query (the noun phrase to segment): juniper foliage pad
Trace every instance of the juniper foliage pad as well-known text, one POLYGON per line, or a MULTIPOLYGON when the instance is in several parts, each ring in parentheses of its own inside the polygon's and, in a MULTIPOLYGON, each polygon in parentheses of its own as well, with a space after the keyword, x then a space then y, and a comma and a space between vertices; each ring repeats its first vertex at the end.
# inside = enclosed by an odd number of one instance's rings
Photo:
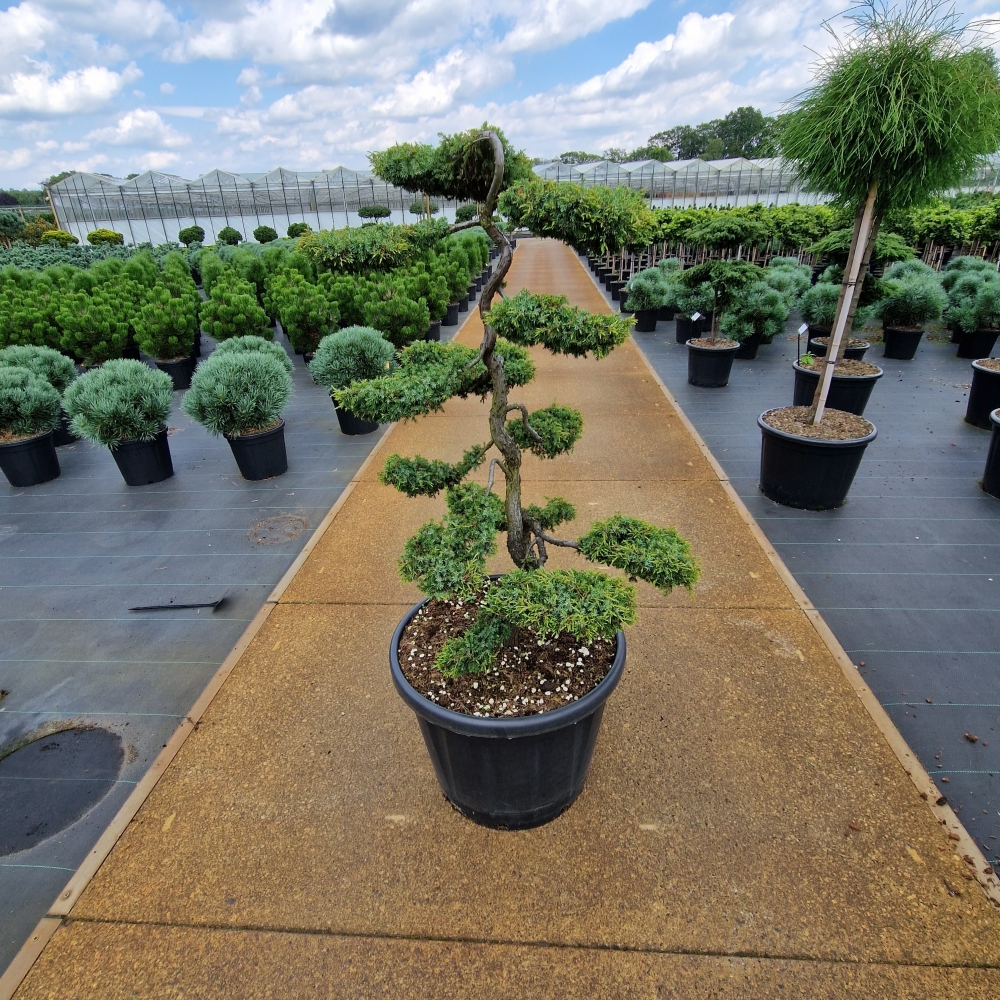
POLYGON ((528 449, 541 458, 554 458, 558 455, 572 451, 573 447, 582 434, 583 426, 582 415, 574 409, 554 404, 549 407, 531 412, 528 417, 528 423, 541 440, 536 440, 525 427, 521 416, 507 422, 507 431, 521 449, 528 449))
POLYGON ((421 495, 434 496, 443 489, 459 484, 471 471, 483 464, 490 445, 475 445, 465 452, 461 461, 453 464, 438 460, 429 460, 419 456, 408 458, 396 454, 390 455, 378 477, 383 484, 392 486, 410 497, 421 495))

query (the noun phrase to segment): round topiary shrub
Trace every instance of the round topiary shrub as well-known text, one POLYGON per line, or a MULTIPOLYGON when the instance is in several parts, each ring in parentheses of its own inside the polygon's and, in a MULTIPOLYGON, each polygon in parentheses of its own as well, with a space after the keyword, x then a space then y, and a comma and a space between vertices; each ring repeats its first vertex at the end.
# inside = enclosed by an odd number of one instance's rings
POLYGON ((253 231, 254 239, 259 243, 263 244, 272 242, 278 238, 276 230, 270 226, 262 225, 257 227, 253 231))
POLYGON ((811 326, 830 328, 834 320, 841 289, 840 285, 829 282, 819 281, 808 289, 801 297, 799 308, 806 322, 811 326))
POLYGON ((122 233, 104 228, 98 228, 88 233, 87 238, 88 243, 94 246, 109 245, 124 245, 124 237, 122 233))
POLYGON ((275 358, 291 373, 292 369, 292 362, 287 353, 281 345, 255 335, 245 335, 231 338, 220 343, 213 354, 213 357, 217 355, 236 354, 248 352, 262 353, 275 358))
POLYGON ((95 443, 112 447, 123 441, 151 441, 161 431, 170 412, 174 384, 169 376, 138 361, 116 358, 77 378, 66 391, 64 403, 74 433, 95 443))
POLYGON ((456 223, 470 221, 478 216, 478 206, 474 204, 461 205, 456 209, 455 218, 456 223))
POLYGON ((439 211, 439 207, 436 202, 430 201, 428 205, 421 201, 416 201, 410 204, 409 209, 410 213, 418 215, 428 214, 433 215, 439 211))
POLYGON ((78 238, 72 234, 68 232, 60 230, 46 230, 41 237, 41 243, 53 243, 65 247, 79 243, 78 238))
POLYGON ((298 238, 312 231, 311 228, 306 222, 296 222, 294 223, 290 223, 286 231, 286 235, 290 238, 298 238))
POLYGON ((203 243, 205 236, 205 230, 197 224, 181 229, 178 234, 178 241, 189 247, 193 243, 203 243))
POLYGON ((383 205, 374 204, 361 206, 358 210, 359 218, 376 220, 389 217, 391 215, 391 211, 388 207, 383 205))
POLYGON ((396 366, 394 346, 382 336, 380 332, 370 327, 350 326, 323 338, 318 346, 313 360, 308 367, 315 381, 329 390, 346 388, 354 381, 371 379, 390 374, 396 366))
POLYGON ((61 395, 78 374, 71 359, 58 351, 47 347, 27 345, 13 345, 0 350, 0 367, 17 367, 26 369, 45 380, 61 395))
POLYGON ((61 412, 60 394, 43 378, 26 368, 18 367, 0 368, 0 443, 7 443, 37 436, 52 430, 57 426, 61 412))
POLYGON ((665 304, 668 292, 668 279, 666 274, 658 268, 652 267, 635 274, 626 285, 627 296, 622 308, 631 312, 649 311, 657 309, 665 304))
POLYGON ((216 239, 218 243, 230 245, 236 245, 244 240, 242 234, 234 228, 229 226, 224 226, 218 233, 216 239))
POLYGON ((233 437, 260 432, 276 425, 291 395, 293 381, 285 366, 274 357, 260 351, 236 351, 227 353, 215 353, 198 367, 193 375, 191 387, 185 395, 182 404, 184 411, 213 434, 233 437))

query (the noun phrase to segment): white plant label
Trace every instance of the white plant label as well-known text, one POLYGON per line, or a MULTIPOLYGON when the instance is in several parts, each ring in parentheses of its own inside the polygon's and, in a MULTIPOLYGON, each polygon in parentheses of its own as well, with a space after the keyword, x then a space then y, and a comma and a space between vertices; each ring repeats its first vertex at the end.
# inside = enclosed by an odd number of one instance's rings
POLYGON ((808 324, 802 323, 798 329, 798 334, 802 335, 808 331, 808 324))
POLYGON ((696 311, 690 318, 692 321, 696 321, 702 318, 702 314, 696 311))

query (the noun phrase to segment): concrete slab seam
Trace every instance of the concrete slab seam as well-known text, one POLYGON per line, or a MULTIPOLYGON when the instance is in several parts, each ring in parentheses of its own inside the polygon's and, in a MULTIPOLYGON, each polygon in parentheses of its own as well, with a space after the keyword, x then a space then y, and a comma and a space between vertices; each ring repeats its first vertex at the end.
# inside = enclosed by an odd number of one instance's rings
POLYGON ((753 517, 729 481, 724 471, 657 372, 633 336, 633 344, 655 380, 719 478, 721 484, 795 601, 813 625, 823 642, 837 662, 851 686, 918 792, 940 824, 959 839, 953 842, 955 854, 962 859, 971 858, 973 862, 966 861, 966 874, 973 875, 993 906, 1000 911, 1000 887, 985 856, 936 786, 878 700, 861 678, 854 663, 844 650, 822 615, 813 605, 753 517))

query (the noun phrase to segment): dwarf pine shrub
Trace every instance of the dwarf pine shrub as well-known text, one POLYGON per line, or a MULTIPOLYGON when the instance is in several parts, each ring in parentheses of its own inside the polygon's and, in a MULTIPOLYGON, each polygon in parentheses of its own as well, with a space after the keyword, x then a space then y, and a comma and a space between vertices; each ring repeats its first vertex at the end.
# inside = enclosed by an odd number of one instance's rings
POLYGON ((329 390, 345 388, 355 381, 375 379, 391 373, 396 366, 395 348, 379 331, 369 327, 351 326, 340 330, 323 338, 319 344, 309 368, 314 380, 329 390))
POLYGON ((18 439, 31 437, 53 430, 58 424, 61 412, 61 402, 59 393, 48 381, 26 368, 20 367, 1 367, 0 372, 0 439, 18 439))
POLYGON ((144 353, 161 361, 174 360, 188 356, 192 349, 198 328, 198 305, 188 296, 182 295, 174 296, 165 281, 159 281, 146 295, 135 321, 135 339, 138 346, 144 353))
POLYGON ((287 353, 281 345, 273 342, 272 340, 253 335, 245 335, 231 338, 221 342, 213 353, 213 356, 249 352, 256 352, 265 354, 276 359, 291 373, 292 369, 292 362, 287 353))
POLYGON ((262 351, 245 350, 215 353, 197 367, 182 403, 184 411, 212 434, 233 437, 264 430, 274 425, 279 419, 292 393, 292 380, 287 368, 276 358, 262 351))
POLYGON ((233 269, 225 269, 213 282, 209 299, 201 305, 202 327, 206 333, 220 341, 231 337, 247 335, 267 336, 270 330, 266 314, 258 303, 254 286, 242 278, 233 269))
POLYGON ((169 376, 138 361, 116 358, 78 377, 66 390, 64 404, 73 432, 79 436, 98 444, 114 447, 121 441, 151 441, 163 428, 171 409, 173 386, 169 376))
POLYGON ((45 380, 61 395, 77 375, 76 367, 70 358, 60 352, 44 346, 26 345, 13 345, 0 350, 0 367, 18 367, 26 369, 45 380))

